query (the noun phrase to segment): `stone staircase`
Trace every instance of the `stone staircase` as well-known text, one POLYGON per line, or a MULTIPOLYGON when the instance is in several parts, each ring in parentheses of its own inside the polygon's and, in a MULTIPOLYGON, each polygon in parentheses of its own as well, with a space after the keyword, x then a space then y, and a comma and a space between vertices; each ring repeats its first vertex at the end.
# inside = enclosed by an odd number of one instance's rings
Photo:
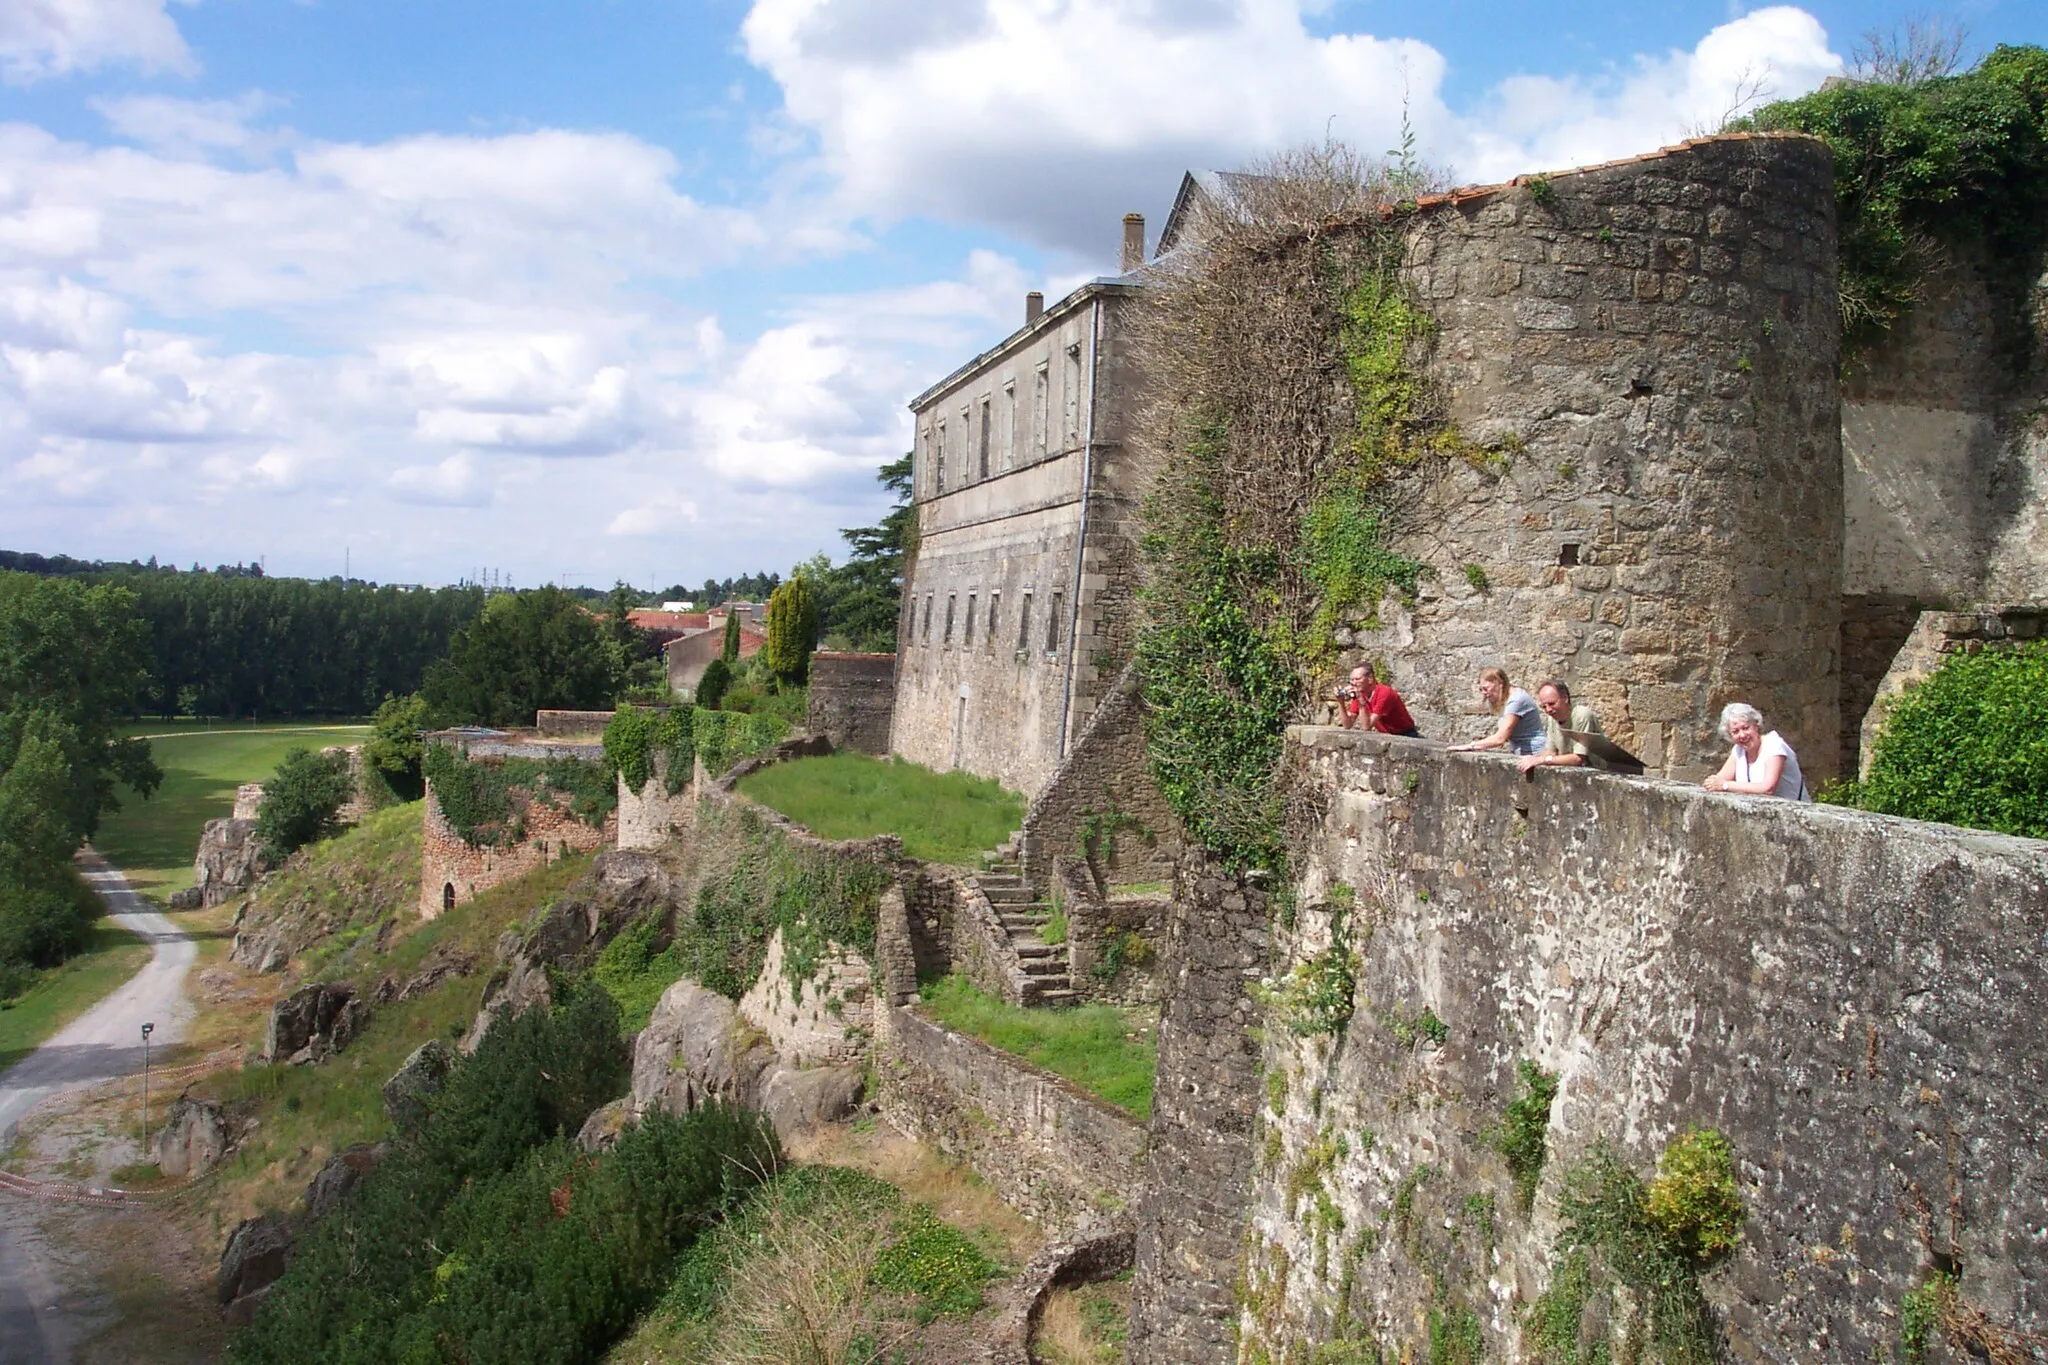
POLYGON ((1038 900, 1022 874, 1014 840, 984 855, 985 870, 974 877, 1004 927, 1027 980, 1026 1006, 1064 1006, 1077 1002, 1080 994, 1073 989, 1068 967, 1068 951, 1065 945, 1047 945, 1039 935, 1051 916, 1052 904, 1038 900))

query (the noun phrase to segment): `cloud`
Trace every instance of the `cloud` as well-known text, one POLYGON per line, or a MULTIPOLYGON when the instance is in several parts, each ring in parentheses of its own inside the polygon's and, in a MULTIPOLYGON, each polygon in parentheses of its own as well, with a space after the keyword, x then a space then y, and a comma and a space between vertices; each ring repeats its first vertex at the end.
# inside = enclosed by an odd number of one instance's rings
POLYGON ((1445 57, 1420 40, 1360 33, 1312 34, 1300 0, 1069 0, 985 0, 933 10, 887 0, 756 0, 742 29, 746 54, 782 86, 785 119, 807 132, 850 206, 886 217, 923 214, 1002 226, 1037 242, 1101 262, 1113 256, 1120 214, 1135 207, 1164 208, 1185 168, 1236 166, 1330 134, 1366 152, 1397 144, 1405 111, 1427 151, 1466 179, 1487 179, 1645 151, 1720 121, 1745 79, 1767 78, 1778 96, 1800 94, 1840 68, 1817 21, 1797 8, 1768 8, 1721 25, 1691 50, 1642 58, 1599 80, 1523 77, 1503 83, 1475 111, 1455 112, 1442 99, 1445 57))
POLYGON ((693 500, 662 497, 626 508, 615 515, 605 528, 605 534, 614 537, 636 537, 672 534, 680 525, 700 522, 699 508, 693 500))
POLYGON ((247 159, 264 159, 296 139, 288 130, 256 127, 256 119, 283 103, 261 91, 251 91, 233 99, 196 100, 154 95, 135 95, 89 100, 90 106, 100 113, 114 133, 132 142, 176 157, 203 158, 223 152, 233 152, 247 159))
POLYGON ((435 464, 405 466, 394 471, 386 481, 398 501, 433 506, 482 506, 490 501, 490 490, 474 456, 467 452, 458 452, 435 464))
POLYGON ((116 65, 133 65, 147 72, 166 71, 189 75, 197 72, 197 64, 161 0, 7 0, 0 4, 0 75, 10 84, 28 84, 44 78, 116 65))

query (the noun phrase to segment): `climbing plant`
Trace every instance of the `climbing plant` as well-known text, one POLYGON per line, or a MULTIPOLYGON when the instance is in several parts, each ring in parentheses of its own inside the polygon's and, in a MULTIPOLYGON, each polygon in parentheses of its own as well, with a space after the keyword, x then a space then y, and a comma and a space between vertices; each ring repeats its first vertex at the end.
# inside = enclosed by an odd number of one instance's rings
MULTIPOLYGON (((631 791, 639 792, 657 772, 664 769, 666 794, 675 795, 691 780, 700 729, 707 737, 714 728, 720 730, 720 754, 724 752, 723 730, 727 722, 715 719, 699 726, 695 717, 711 713, 677 705, 658 712, 621 704, 606 727, 603 743, 609 768, 623 778, 631 791)), ((772 725, 755 725, 748 730, 749 739, 757 734, 761 742, 743 746, 750 753, 782 738, 772 725)))
POLYGON ((1431 184, 1411 163, 1377 164, 1332 146, 1280 159, 1202 214, 1190 242, 1147 295, 1135 334, 1160 397, 1138 438, 1164 472, 1147 506, 1143 548, 1150 570, 1137 657, 1148 706, 1148 737, 1155 777, 1192 836, 1233 869, 1280 869, 1286 806, 1276 780, 1285 725, 1302 712, 1312 684, 1330 666, 1342 625, 1373 619, 1386 592, 1414 592, 1423 566, 1392 548, 1430 467, 1450 457, 1496 469, 1513 451, 1477 445, 1459 436, 1421 362, 1434 327, 1403 278, 1415 196, 1431 184))
POLYGON ((617 806, 613 770, 607 762, 564 757, 542 759, 490 756, 471 758, 448 745, 430 745, 423 759, 423 770, 444 819, 463 841, 474 847, 501 847, 519 842, 526 836, 525 813, 533 803, 567 811, 597 828, 617 806))
POLYGON ((2048 256, 2048 51, 2038 46, 1999 46, 1963 75, 1832 84, 1803 98, 1766 105, 1752 117, 1752 128, 1808 132, 1826 141, 1833 152, 1840 258, 1839 281, 1845 348, 1852 356, 1883 340, 1922 297, 1927 276, 1943 259, 1945 248, 1969 248, 1986 267, 2001 305, 1998 321, 2012 352, 2023 355, 2031 338, 2027 300, 2048 256))

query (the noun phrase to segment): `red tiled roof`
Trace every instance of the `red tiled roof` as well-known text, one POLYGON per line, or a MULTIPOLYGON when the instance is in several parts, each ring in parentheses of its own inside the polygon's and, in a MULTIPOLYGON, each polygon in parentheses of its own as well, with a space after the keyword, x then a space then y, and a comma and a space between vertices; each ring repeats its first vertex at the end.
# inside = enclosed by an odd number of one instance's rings
POLYGON ((634 609, 627 612, 627 619, 635 627, 644 630, 708 630, 710 623, 706 613, 671 612, 654 609, 634 609))

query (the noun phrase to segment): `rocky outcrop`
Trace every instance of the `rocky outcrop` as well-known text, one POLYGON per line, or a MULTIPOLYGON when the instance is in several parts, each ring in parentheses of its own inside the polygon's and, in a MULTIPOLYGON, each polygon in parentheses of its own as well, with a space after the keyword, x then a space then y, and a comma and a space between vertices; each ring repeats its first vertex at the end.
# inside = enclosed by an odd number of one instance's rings
POLYGON ((188 910, 200 908, 204 905, 203 895, 200 889, 195 886, 174 891, 168 899, 168 907, 172 910, 188 910))
POLYGON ((295 1239, 292 1221, 287 1215, 272 1213, 243 1221, 233 1230, 222 1253, 217 1282, 217 1297, 230 1324, 243 1325, 252 1319, 258 1306, 287 1268, 295 1239))
POLYGON ((252 819, 217 819, 208 822, 204 827, 194 864, 194 884, 203 905, 209 907, 222 904, 247 890, 270 866, 255 838, 256 821, 252 819))
POLYGON ((621 1097, 593 1111, 579 1130, 576 1140, 580 1150, 593 1155, 609 1150, 618 1141, 620 1134, 635 1120, 630 1097, 621 1097))
POLYGON ((212 1169, 226 1152, 229 1142, 227 1125, 221 1107, 213 1101, 181 1098, 173 1104, 166 1122, 157 1133, 153 1148, 154 1161, 163 1175, 174 1178, 197 1177, 212 1169))
POLYGON ((431 1039, 416 1049, 382 1087, 383 1105, 399 1134, 413 1133, 424 1123, 429 1111, 429 1101, 442 1090, 453 1061, 453 1056, 447 1045, 438 1039, 431 1039))
POLYGON ((380 1142, 376 1144, 354 1144, 331 1157, 308 1185, 298 1222, 308 1227, 340 1206, 389 1153, 389 1143, 380 1142))
POLYGON ((731 1001, 685 978, 666 990, 646 1027, 635 1039, 631 1111, 637 1116, 656 1111, 681 1114, 718 1100, 766 1113, 784 1141, 853 1113, 863 1088, 863 1069, 853 1066, 802 1068, 786 1065, 761 1034, 745 1023, 731 1001))
POLYGON ((414 973, 401 983, 395 976, 387 975, 381 979, 374 993, 374 998, 379 1005, 411 1000, 436 988, 449 978, 467 975, 476 968, 477 956, 444 943, 436 945, 414 973))
POLYGON ((348 983, 321 983, 305 987, 274 1004, 260 1055, 263 1063, 315 1064, 331 1053, 343 1050, 368 1021, 369 1012, 348 983))

